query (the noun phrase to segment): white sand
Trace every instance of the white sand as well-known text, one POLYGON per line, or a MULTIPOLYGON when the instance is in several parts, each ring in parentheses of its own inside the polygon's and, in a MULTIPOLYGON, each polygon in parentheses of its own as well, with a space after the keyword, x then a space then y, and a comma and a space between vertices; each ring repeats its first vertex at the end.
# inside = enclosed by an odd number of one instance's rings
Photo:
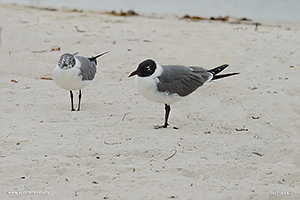
POLYGON ((256 32, 254 25, 201 21, 180 20, 174 16, 147 16, 121 17, 88 11, 83 12, 47 11, 18 6, 0 5, 1 46, 0 50, 1 118, 0 171, 0 199, 173 199, 300 199, 300 83, 300 35, 299 24, 284 24, 280 27, 263 25, 256 32), (155 131, 152 126, 164 124, 164 105, 148 101, 138 94, 134 84, 134 78, 127 79, 128 74, 145 58, 153 58, 161 64, 172 64, 195 65, 210 68, 229 62, 230 66, 225 72, 242 72, 239 76, 224 79, 204 86, 182 101, 171 105, 170 128, 155 131), (62 53, 79 51, 82 56, 92 56, 107 50, 111 52, 99 59, 99 71, 93 83, 83 89, 82 112, 70 112, 69 92, 61 89, 50 80, 42 80, 41 77, 51 77, 52 71, 62 53), (27 194, 42 191, 47 194, 27 194), (49 51, 60 46, 60 51, 49 51), (9 194, 9 192, 16 192, 24 195, 9 194), (169 158, 176 151, 175 155, 169 158))

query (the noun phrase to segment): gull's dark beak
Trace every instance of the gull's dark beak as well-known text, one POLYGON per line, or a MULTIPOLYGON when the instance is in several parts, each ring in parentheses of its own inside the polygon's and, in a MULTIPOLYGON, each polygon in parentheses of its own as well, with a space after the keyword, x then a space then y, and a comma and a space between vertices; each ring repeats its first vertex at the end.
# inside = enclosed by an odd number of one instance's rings
POLYGON ((138 71, 136 71, 138 70, 134 71, 127 77, 130 77, 138 74, 138 71))
POLYGON ((67 68, 68 65, 65 63, 63 63, 62 66, 62 68, 67 68))

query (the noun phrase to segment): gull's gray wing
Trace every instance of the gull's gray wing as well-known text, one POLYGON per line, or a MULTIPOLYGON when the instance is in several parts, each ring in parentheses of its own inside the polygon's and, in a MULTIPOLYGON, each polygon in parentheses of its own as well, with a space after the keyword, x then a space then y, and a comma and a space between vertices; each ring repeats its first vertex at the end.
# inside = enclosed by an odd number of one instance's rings
POLYGON ((181 96, 185 96, 188 95, 204 84, 207 81, 211 79, 212 75, 211 73, 207 72, 207 70, 201 67, 186 67, 179 65, 168 65, 166 66, 162 66, 163 68, 163 72, 158 78, 160 82, 157 84, 158 90, 158 91, 165 92, 172 94, 176 93, 181 96))
POLYGON ((80 71, 79 75, 83 76, 82 77, 83 82, 84 81, 89 80, 93 80, 97 71, 96 65, 89 60, 88 58, 80 56, 76 56, 76 57, 81 63, 80 71))

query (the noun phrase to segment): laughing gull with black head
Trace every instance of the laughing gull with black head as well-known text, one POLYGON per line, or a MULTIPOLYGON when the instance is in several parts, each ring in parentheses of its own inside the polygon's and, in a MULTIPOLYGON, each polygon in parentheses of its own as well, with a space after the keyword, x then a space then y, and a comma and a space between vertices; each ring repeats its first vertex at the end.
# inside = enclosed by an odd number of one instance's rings
POLYGON ((53 74, 53 78, 56 84, 62 88, 70 91, 71 105, 71 111, 75 111, 73 104, 73 90, 79 90, 78 98, 79 98, 77 111, 80 111, 80 105, 82 94, 81 89, 89 84, 94 78, 97 71, 97 58, 103 55, 108 53, 108 51, 98 55, 94 57, 88 57, 90 58, 79 56, 74 56, 78 53, 72 54, 66 53, 61 56, 57 64, 54 69, 53 74))
POLYGON ((144 61, 139 64, 137 69, 128 76, 130 77, 136 75, 135 83, 139 93, 149 100, 165 104, 165 122, 163 126, 155 126, 156 129, 161 128, 166 128, 168 125, 168 120, 170 111, 171 109, 169 105, 180 100, 184 97, 192 93, 199 87, 212 80, 213 80, 239 74, 240 73, 235 73, 216 75, 229 66, 226 64, 220 66, 212 69, 211 70, 207 70, 201 67, 187 67, 180 65, 161 65, 157 64, 154 60, 149 59, 144 61))

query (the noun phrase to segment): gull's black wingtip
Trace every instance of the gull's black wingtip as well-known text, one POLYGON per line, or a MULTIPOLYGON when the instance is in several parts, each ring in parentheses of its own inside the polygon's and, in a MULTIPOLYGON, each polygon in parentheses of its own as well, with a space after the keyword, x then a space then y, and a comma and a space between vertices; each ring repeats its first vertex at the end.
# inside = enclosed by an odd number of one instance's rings
POLYGON ((207 71, 213 74, 213 76, 212 80, 214 80, 227 77, 230 76, 237 75, 241 73, 231 73, 227 74, 217 75, 218 74, 230 65, 227 64, 223 64, 223 65, 217 67, 207 71))
POLYGON ((109 53, 109 51, 105 51, 107 52, 104 52, 96 56, 95 56, 88 58, 90 61, 93 61, 99 57, 104 55, 108 53, 109 53))
POLYGON ((237 75, 241 73, 229 73, 231 74, 227 74, 217 75, 213 76, 212 80, 214 80, 227 77, 230 76, 237 75))
POLYGON ((224 64, 222 65, 217 67, 207 71, 211 73, 214 75, 212 76, 214 76, 222 71, 229 66, 228 64, 224 64))

